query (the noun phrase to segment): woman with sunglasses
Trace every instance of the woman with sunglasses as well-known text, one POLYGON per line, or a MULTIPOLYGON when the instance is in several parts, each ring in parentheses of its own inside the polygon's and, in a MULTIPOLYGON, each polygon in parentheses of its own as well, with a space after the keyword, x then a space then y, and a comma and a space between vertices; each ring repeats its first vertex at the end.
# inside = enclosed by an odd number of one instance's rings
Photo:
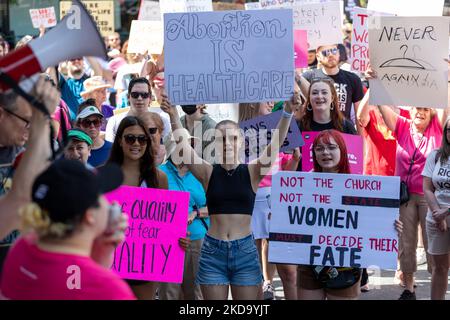
POLYGON ((155 159, 155 162, 157 166, 163 163, 165 159, 166 155, 166 150, 162 142, 162 136, 164 129, 164 123, 160 115, 154 112, 144 113, 140 118, 144 123, 149 133, 152 140, 152 148, 155 159))
POLYGON ((183 131, 179 130, 182 126, 177 110, 164 95, 161 109, 169 114, 175 138, 182 153, 177 159, 172 154, 172 161, 185 163, 193 174, 202 184, 206 192, 207 205, 210 218, 210 227, 203 241, 196 283, 200 285, 204 300, 227 300, 230 286, 233 298, 237 300, 254 300, 258 298, 263 280, 259 260, 258 252, 251 231, 251 216, 253 211, 256 193, 258 186, 278 154, 279 147, 285 139, 292 117, 293 106, 297 103, 298 95, 294 95, 291 101, 285 103, 284 110, 276 131, 272 137, 271 143, 266 147, 261 156, 248 164, 240 163, 240 149, 244 145, 238 124, 229 120, 220 121, 216 126, 215 139, 216 164, 212 165, 199 157, 188 143, 188 138, 182 135, 183 131))
MULTIPOLYGON (((361 269, 357 268, 338 268, 319 266, 300 265, 298 268, 297 283, 299 300, 353 300, 358 299, 360 292, 361 269), (337 289, 330 289, 320 280, 328 277, 327 272, 334 272, 341 273, 347 273, 348 279, 353 279, 353 283, 348 284, 337 289)), ((313 143, 313 154, 314 172, 318 172, 344 174, 350 174, 350 167, 347 155, 347 150, 344 139, 338 131, 334 130, 323 130, 315 139, 313 143)), ((397 219, 394 225, 398 233, 401 233, 403 224, 397 219)))
MULTIPOLYGON (((147 129, 141 120, 134 116, 127 116, 121 122, 111 150, 111 154, 108 163, 115 163, 121 166, 124 176, 123 185, 147 188, 168 189, 168 180, 166 174, 156 167, 152 150, 152 140, 149 135, 147 129)), ((157 287, 157 282, 140 281, 128 281, 137 298, 141 300, 153 300, 157 287)))
POLYGON ((96 167, 102 166, 108 159, 111 151, 112 143, 104 140, 103 136, 100 134, 100 130, 104 116, 95 106, 92 102, 93 99, 89 99, 79 105, 79 113, 76 118, 76 126, 86 132, 93 141, 92 147, 88 162, 91 166, 96 167))

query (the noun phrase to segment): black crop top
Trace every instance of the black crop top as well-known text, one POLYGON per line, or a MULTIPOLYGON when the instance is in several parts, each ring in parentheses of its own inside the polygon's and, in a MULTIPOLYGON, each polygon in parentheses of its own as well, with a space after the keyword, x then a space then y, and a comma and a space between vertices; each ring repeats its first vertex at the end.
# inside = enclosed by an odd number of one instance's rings
POLYGON ((213 169, 206 194, 207 205, 209 214, 243 214, 252 215, 256 195, 252 188, 248 165, 244 164, 241 164, 233 170, 227 171, 220 165, 216 164, 213 169))

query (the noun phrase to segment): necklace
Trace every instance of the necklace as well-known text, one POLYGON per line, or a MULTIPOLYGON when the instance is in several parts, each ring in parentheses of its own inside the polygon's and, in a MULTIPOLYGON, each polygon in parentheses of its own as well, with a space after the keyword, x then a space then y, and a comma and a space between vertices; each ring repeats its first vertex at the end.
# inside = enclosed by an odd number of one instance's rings
POLYGON ((238 166, 231 170, 229 170, 229 171, 224 168, 223 168, 227 174, 227 176, 231 177, 235 172, 236 170, 239 166, 238 164, 238 166))

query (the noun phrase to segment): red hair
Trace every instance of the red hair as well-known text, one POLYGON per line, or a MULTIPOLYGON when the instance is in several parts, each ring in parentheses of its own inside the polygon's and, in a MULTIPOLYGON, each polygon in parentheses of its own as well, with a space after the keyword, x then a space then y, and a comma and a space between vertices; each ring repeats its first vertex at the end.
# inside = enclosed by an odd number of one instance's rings
POLYGON ((319 164, 316 159, 315 149, 317 145, 321 142, 326 144, 330 144, 330 138, 334 139, 340 150, 340 160, 338 164, 338 173, 350 174, 350 167, 348 159, 347 150, 344 140, 342 136, 338 131, 334 130, 325 130, 320 132, 320 133, 315 139, 313 143, 313 149, 312 147, 313 156, 314 172, 323 172, 322 168, 319 164))

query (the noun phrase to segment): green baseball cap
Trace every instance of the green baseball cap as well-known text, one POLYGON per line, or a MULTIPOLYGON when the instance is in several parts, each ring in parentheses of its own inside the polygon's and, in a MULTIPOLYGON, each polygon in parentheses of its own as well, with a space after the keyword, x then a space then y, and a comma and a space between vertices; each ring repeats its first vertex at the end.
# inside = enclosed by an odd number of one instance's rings
POLYGON ((72 129, 68 131, 68 138, 71 139, 86 142, 90 147, 93 143, 93 142, 89 135, 83 131, 79 129, 72 129))

